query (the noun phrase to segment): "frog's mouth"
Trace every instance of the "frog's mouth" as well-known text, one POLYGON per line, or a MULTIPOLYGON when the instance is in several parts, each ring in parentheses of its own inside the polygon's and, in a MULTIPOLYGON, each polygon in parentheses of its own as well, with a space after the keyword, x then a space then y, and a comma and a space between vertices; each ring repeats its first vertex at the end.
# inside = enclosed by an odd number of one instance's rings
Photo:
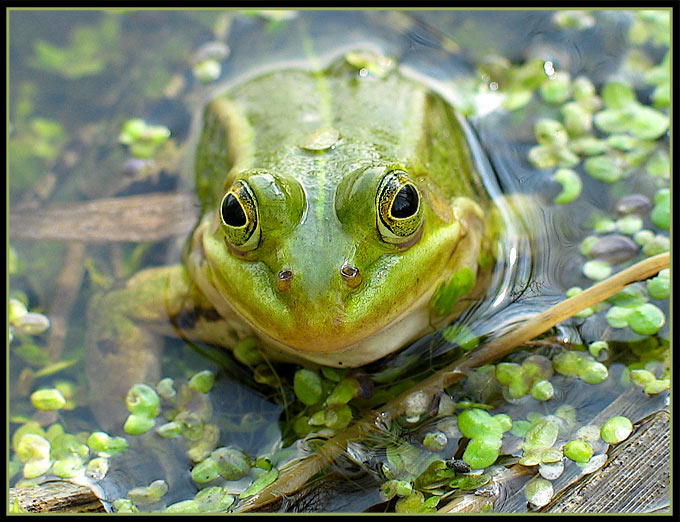
POLYGON ((348 320, 347 313, 340 310, 327 316, 324 323, 313 324, 309 321, 298 317, 295 329, 266 329, 256 322, 248 321, 262 339, 277 350, 301 359, 327 365, 353 367, 369 363, 386 355, 434 330, 430 322, 428 304, 439 283, 437 280, 418 297, 412 299, 408 305, 398 309, 393 306, 390 311, 348 320))

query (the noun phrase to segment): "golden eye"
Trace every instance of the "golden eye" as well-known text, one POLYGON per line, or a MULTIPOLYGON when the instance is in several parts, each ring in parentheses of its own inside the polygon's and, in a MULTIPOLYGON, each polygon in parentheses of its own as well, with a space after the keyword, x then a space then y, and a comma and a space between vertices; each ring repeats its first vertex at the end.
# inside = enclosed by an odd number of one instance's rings
POLYGON ((227 240, 237 251, 249 251, 255 249, 259 244, 261 233, 256 198, 246 182, 240 180, 235 182, 223 198, 220 208, 222 227, 226 235, 227 240))
POLYGON ((418 189, 405 172, 400 170, 394 170, 386 174, 379 186, 376 200, 378 229, 384 241, 394 244, 404 243, 412 239, 420 230, 423 220, 420 202, 420 195, 418 189))

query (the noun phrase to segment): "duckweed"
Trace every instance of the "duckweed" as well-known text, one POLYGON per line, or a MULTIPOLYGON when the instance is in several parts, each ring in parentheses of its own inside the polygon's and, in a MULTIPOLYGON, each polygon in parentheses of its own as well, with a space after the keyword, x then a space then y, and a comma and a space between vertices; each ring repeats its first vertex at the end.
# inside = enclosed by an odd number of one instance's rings
POLYGON ((380 494, 385 500, 389 500, 396 496, 404 497, 410 495, 413 491, 413 484, 409 481, 392 479, 383 483, 380 488, 380 494))
POLYGON ((558 120, 542 119, 537 122, 534 128, 538 145, 530 149, 528 156, 529 161, 537 167, 543 169, 547 169, 555 167, 573 167, 579 163, 579 157, 567 146, 568 140, 568 134, 566 128, 558 120))
POLYGON ((662 150, 658 150, 651 154, 649 159, 645 165, 648 174, 653 177, 663 179, 670 179, 670 159, 667 152, 662 150))
POLYGON ((51 446, 49 441, 42 436, 32 433, 25 433, 18 441, 16 445, 16 453, 19 460, 24 463, 23 470, 24 477, 28 479, 37 477, 45 473, 50 469, 52 462, 50 459, 50 452, 51 446))
POLYGON ((585 441, 592 442, 596 442, 600 437, 600 429, 597 425, 589 424, 578 429, 576 433, 576 437, 585 441))
MULTIPOLYGON (((589 133, 592 129, 593 119, 592 112, 579 103, 575 102, 563 104, 560 110, 564 120, 564 124, 569 134, 573 136, 581 136, 589 133)), ((592 150, 593 146, 597 148, 598 154, 603 152, 607 149, 601 147, 599 140, 596 140, 597 144, 589 141, 580 143, 574 149, 575 152, 584 153, 588 150, 592 150)), ((586 135, 585 139, 594 139, 586 135)))
POLYGON ((233 350, 234 357, 243 364, 250 366, 254 366, 260 363, 264 360, 261 354, 256 347, 256 339, 253 337, 248 337, 239 341, 235 346, 233 350))
POLYGON ((11 324, 15 322, 28 312, 28 309, 24 303, 18 299, 14 298, 10 298, 8 302, 8 320, 11 324))
POLYGON ((559 426, 557 422, 550 418, 545 418, 535 423, 526 433, 523 447, 524 449, 541 448, 548 448, 553 446, 557 439, 559 430, 559 426))
POLYGON ((606 320, 609 325, 613 328, 625 328, 628 324, 628 317, 631 311, 630 309, 618 306, 614 306, 609 309, 606 315, 606 320))
POLYGON ((461 412, 457 419, 460 432, 465 436, 471 439, 467 446, 462 458, 472 469, 481 469, 493 464, 498 457, 502 442, 503 433, 512 428, 512 422, 507 415, 492 416, 484 410, 477 408, 471 408, 461 412))
POLYGON ((116 499, 113 503, 113 507, 117 513, 137 513, 140 511, 135 504, 129 499, 125 498, 116 499))
POLYGON ((576 153, 585 156, 595 156, 603 154, 608 151, 608 147, 604 140, 598 139, 590 135, 585 135, 574 138, 570 143, 571 149, 576 153))
POLYGON ((596 359, 601 360, 605 359, 608 355, 609 349, 609 344, 605 341, 596 341, 588 345, 588 350, 591 355, 596 359))
POLYGON ((601 131, 609 133, 628 132, 639 138, 652 140, 658 138, 666 132, 670 121, 667 116, 651 108, 638 103, 633 90, 630 86, 621 82, 608 82, 602 90, 602 98, 606 108, 595 115, 595 124, 601 131))
POLYGON ((202 83, 208 83, 214 81, 220 77, 222 70, 221 64, 216 59, 205 59, 195 64, 192 70, 195 77, 202 83))
POLYGON ((647 370, 643 369, 635 369, 630 371, 630 377, 633 382, 637 385, 643 387, 648 383, 656 381, 656 376, 651 372, 647 370))
POLYGON ((324 423, 326 427, 335 430, 339 430, 348 426, 352 419, 352 413, 351 408, 346 404, 330 407, 324 411, 324 423))
POLYGON ((643 224, 643 220, 639 216, 633 215, 628 215, 616 221, 616 226, 617 230, 623 234, 628 235, 632 235, 642 229, 643 224))
POLYGON ((511 430, 511 434, 518 437, 524 437, 528 431, 531 427, 531 422, 523 420, 515 420, 511 430))
POLYGON ((644 389, 645 393, 652 395, 660 393, 669 389, 670 387, 670 379, 658 379, 645 384, 644 389))
POLYGON ((346 404, 354 397, 355 397, 360 388, 359 382, 353 378, 344 378, 334 388, 326 399, 326 404, 330 406, 334 406, 346 404))
POLYGON ((585 382, 591 384, 597 384, 605 381, 609 375, 609 371, 605 365, 596 361, 591 361, 584 366, 579 374, 579 378, 585 382))
POLYGON ((564 445, 563 451, 564 455, 575 462, 585 463, 589 461, 593 454, 593 450, 590 444, 583 440, 573 440, 564 445))
POLYGON ((656 235, 647 241, 643 246, 643 253, 647 256, 652 256, 669 251, 670 249, 670 241, 668 237, 660 235, 656 235))
POLYGON ((551 481, 541 478, 534 478, 527 483, 524 490, 525 497, 529 503, 537 507, 543 506, 549 503, 554 494, 554 489, 551 481))
POLYGON ((619 160, 617 158, 607 155, 600 155, 587 158, 584 163, 584 167, 587 173, 596 180, 611 184, 620 180, 624 175, 624 171, 619 160))
POLYGON ((464 475, 458 476, 449 482, 449 487, 462 490, 474 490, 488 483, 492 480, 488 475, 483 474, 481 475, 464 475))
POLYGON ((564 471, 564 463, 562 459, 558 461, 549 463, 545 462, 540 463, 538 470, 540 476, 547 480, 555 480, 561 476, 564 471))
POLYGON ((197 513, 226 512, 233 504, 236 499, 223 488, 215 486, 202 489, 196 494, 195 499, 178 502, 167 507, 163 512, 174 513, 197 513))
POLYGON ((425 435, 423 441, 423 445, 428 451, 435 452, 442 451, 446 446, 448 442, 448 438, 444 433, 440 432, 430 432, 425 435))
POLYGON ((654 206, 651 213, 651 218, 654 224, 661 229, 669 230, 670 226, 670 189, 665 188, 658 191, 654 200, 654 206))
POLYGON ((470 440, 463 455, 462 459, 474 469, 483 469, 493 464, 498 457, 502 443, 501 438, 477 438, 470 440))
POLYGON ((601 428, 601 438, 606 442, 610 444, 617 444, 628 438, 632 432, 633 428, 632 422, 627 417, 621 416, 615 416, 606 421, 601 428))
POLYGON ((314 371, 306 369, 300 369, 295 373, 294 380, 294 391, 298 399, 306 405, 312 405, 321 401, 323 393, 322 381, 319 375, 314 371))
POLYGON ((652 335, 658 332, 665 324, 665 316, 662 310, 650 303, 647 303, 644 295, 641 295, 637 301, 627 302, 619 302, 608 311, 606 315, 606 319, 610 326, 614 328, 623 328, 628 326, 635 332, 642 335, 652 335))
POLYGON ((595 222, 593 229, 597 234, 603 234, 613 232, 616 230, 616 226, 615 221, 607 217, 604 217, 595 222))
POLYGON ((588 278, 592 280, 599 281, 603 280, 610 276, 612 272, 612 268, 611 265, 603 261, 595 259, 596 260, 590 260, 585 263, 582 268, 583 274, 588 278))
POLYGON ((419 491, 413 491, 410 495, 399 498, 395 506, 395 512, 400 513, 414 513, 423 511, 425 502, 424 495, 419 491))
POLYGON ((75 456, 71 456, 56 460, 52 463, 51 473, 62 478, 72 478, 84 473, 85 467, 83 460, 75 456))
POLYGON ((532 387, 529 392, 531 396, 538 400, 542 401, 546 401, 550 399, 554 396, 554 390, 553 386, 549 381, 545 380, 541 380, 536 382, 532 387))
POLYGON ((124 431, 131 435, 140 435, 145 433, 152 429, 155 424, 155 419, 142 415, 130 414, 124 424, 124 431))
POLYGON ((580 196, 582 189, 582 183, 578 174, 574 171, 570 169, 559 169, 553 174, 552 179, 558 182, 562 185, 562 190, 559 195, 554 198, 554 203, 559 204, 564 204, 572 202, 580 196))
POLYGON ((585 30, 593 26, 595 22, 593 16, 586 11, 582 10, 562 10, 555 13, 552 19, 554 24, 563 29, 585 30))
POLYGON ((207 393, 211 390, 214 385, 215 381, 215 374, 207 369, 203 371, 199 372, 192 376, 188 384, 190 388, 201 393, 207 393))
POLYGON ((665 324, 665 316, 662 310, 650 303, 645 303, 633 308, 627 318, 628 325, 633 331, 642 335, 652 335, 658 332, 665 324))
POLYGON ((176 392, 174 388, 174 380, 170 378, 162 378, 156 386, 156 391, 160 397, 166 400, 172 400, 176 396, 176 392))
POLYGON ((325 366, 321 368, 322 375, 327 379, 334 382, 340 382, 344 378, 347 373, 348 369, 343 369, 325 366))
POLYGON ((490 437, 491 438, 498 438, 502 435, 504 426, 490 414, 486 411, 478 408, 470 408, 461 412, 457 419, 459 428, 462 434, 470 439, 490 437))
POLYGON ((109 459, 104 457, 97 457, 92 459, 87 463, 86 468, 86 474, 93 479, 98 481, 104 478, 108 472, 109 468, 109 459))
POLYGON ((22 304, 20 308, 15 304, 20 302, 14 299, 15 303, 14 309, 12 313, 13 317, 10 321, 13 332, 17 335, 22 335, 35 336, 44 333, 51 325, 50 321, 45 315, 38 313, 25 311, 21 314, 21 307, 25 308, 22 304))
POLYGON ((648 293, 651 298, 661 300, 669 298, 670 294, 670 269, 667 268, 660 271, 657 276, 649 279, 646 283, 646 288, 648 293))
POLYGON ((499 383, 507 386, 512 382, 522 377, 523 371, 521 366, 517 363, 501 362, 495 366, 495 376, 499 383))
POLYGON ((275 468, 273 468, 259 476, 250 486, 239 495, 240 499, 246 498, 254 495, 258 493, 263 489, 274 482, 278 477, 278 470, 275 468))
POLYGON ((163 480, 156 480, 148 486, 138 487, 132 489, 128 492, 128 496, 135 504, 140 505, 151 504, 159 501, 168 491, 168 484, 163 480))
POLYGON ((154 389, 145 384, 135 384, 129 391, 126 396, 126 404, 127 408, 130 413, 151 418, 155 417, 159 414, 160 404, 160 400, 158 395, 154 389))
POLYGON ((247 455, 238 449, 227 447, 221 447, 214 450, 211 454, 211 458, 217 465, 219 474, 224 478, 228 480, 238 480, 247 475, 251 467, 251 462, 247 455))
POLYGON ((210 457, 198 463, 192 468, 191 473, 192 479, 198 484, 202 484, 210 482, 220 476, 220 467, 217 461, 210 457))
POLYGON ((546 103, 553 104, 560 104, 565 102, 570 96, 571 92, 571 78, 568 72, 557 72, 541 84, 539 90, 541 96, 546 103))
POLYGON ((52 389, 44 389, 33 392, 30 397, 30 400, 32 404, 36 409, 45 411, 54 410, 58 410, 62 408, 66 405, 66 400, 58 389, 50 388, 52 389))
POLYGON ((159 125, 150 125, 140 118, 134 118, 125 122, 118 139, 120 143, 129 146, 131 154, 136 157, 145 159, 154 156, 158 149, 167 141, 170 136, 170 131, 167 127, 159 125))

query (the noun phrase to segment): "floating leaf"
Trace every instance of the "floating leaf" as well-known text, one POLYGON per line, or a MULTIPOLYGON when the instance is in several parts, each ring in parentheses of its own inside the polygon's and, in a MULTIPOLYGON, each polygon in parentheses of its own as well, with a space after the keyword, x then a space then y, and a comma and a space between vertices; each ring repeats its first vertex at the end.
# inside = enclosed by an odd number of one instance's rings
POLYGON ((250 486, 239 495, 240 499, 246 498, 254 495, 258 493, 266 487, 276 481, 278 477, 279 472, 276 468, 272 468, 272 469, 259 476, 250 486))
POLYGON ((215 374, 208 370, 204 370, 193 375, 189 381, 188 386, 192 389, 201 393, 207 393, 211 390, 214 385, 215 381, 215 374))
POLYGON ((322 381, 319 375, 314 371, 306 369, 300 369, 295 373, 294 380, 294 390, 296 395, 300 401, 307 405, 312 405, 317 403, 321 400, 323 393, 322 381))
POLYGON ((469 464, 472 469, 480 469, 485 468, 493 464, 499 456, 502 443, 500 438, 478 438, 470 440, 462 457, 465 462, 469 464))
POLYGON ((558 169, 551 178, 562 185, 562 190, 559 195, 554 198, 554 203, 559 204, 564 204, 569 203, 578 198, 582 190, 582 183, 578 174, 574 171, 570 169, 558 169))
POLYGON ((628 438, 632 432, 633 428, 632 422, 627 417, 621 416, 615 416, 606 421, 601 428, 601 436, 604 441, 610 444, 617 444, 628 438))
POLYGON ((642 335, 652 335, 658 332, 665 324, 665 316, 662 310, 650 303, 646 303, 635 307, 627 317, 628 325, 633 331, 642 335))
POLYGON ((585 463, 589 461, 593 454, 593 448, 589 443, 582 440, 573 440, 566 444, 563 449, 564 455, 575 462, 585 463))

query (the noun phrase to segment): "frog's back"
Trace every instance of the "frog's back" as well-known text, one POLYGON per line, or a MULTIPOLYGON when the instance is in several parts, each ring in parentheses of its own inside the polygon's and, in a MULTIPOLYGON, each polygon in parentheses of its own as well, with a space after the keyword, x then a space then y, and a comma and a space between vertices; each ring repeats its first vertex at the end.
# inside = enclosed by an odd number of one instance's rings
MULTIPOLYGON (((298 155, 288 153, 293 149, 299 150, 302 143, 320 129, 333 129, 342 146, 326 157, 326 172, 339 177, 354 169, 368 166, 377 158, 395 157, 395 163, 408 164, 414 177, 425 179, 446 196, 466 196, 485 205, 487 195, 473 161, 462 124, 454 108, 442 97, 427 86, 395 69, 382 76, 364 74, 341 58, 322 72, 288 68, 271 72, 237 85, 210 103, 204 114, 204 129, 197 155, 196 171, 198 192, 205 208, 213 208, 231 180, 227 173, 237 174, 245 169, 281 167, 282 156, 287 154, 293 162, 298 155)), ((338 179, 324 179, 326 183, 337 185, 338 179)))

